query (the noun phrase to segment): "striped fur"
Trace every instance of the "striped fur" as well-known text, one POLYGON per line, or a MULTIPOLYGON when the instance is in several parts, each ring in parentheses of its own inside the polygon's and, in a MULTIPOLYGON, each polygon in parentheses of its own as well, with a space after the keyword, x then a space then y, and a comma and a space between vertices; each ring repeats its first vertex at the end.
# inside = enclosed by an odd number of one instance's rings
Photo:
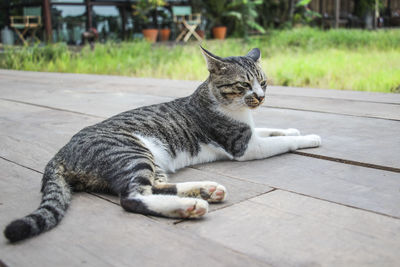
MULTIPOLYGON (((85 191, 113 193, 120 196, 122 206, 125 210, 143 214, 179 218, 197 218, 207 213, 209 202, 217 202, 225 200, 227 193, 223 186, 213 182, 192 182, 177 184, 167 183, 166 173, 189 165, 224 159, 236 159, 243 160, 262 157, 262 153, 251 146, 257 146, 250 109, 257 107, 263 103, 266 89, 266 77, 258 63, 260 55, 259 49, 253 49, 247 56, 239 57, 220 58, 203 49, 210 75, 208 79, 198 87, 192 95, 169 102, 140 108, 124 112, 92 126, 86 127, 72 137, 68 144, 63 147, 47 165, 43 178, 42 201, 38 209, 28 216, 12 222, 6 227, 4 234, 12 243, 41 233, 54 227, 63 217, 71 200, 71 191, 85 191)), ((290 142, 282 151, 288 151, 287 147, 294 147, 290 142)))

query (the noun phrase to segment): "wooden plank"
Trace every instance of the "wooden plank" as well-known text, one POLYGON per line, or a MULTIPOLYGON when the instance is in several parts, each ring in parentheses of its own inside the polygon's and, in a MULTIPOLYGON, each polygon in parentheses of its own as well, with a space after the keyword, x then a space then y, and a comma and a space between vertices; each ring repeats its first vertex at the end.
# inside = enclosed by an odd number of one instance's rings
MULTIPOLYGON (((28 88, 20 83, 8 82, 2 90, 2 98, 14 100, 63 109, 80 112, 97 116, 107 116, 131 109, 141 106, 155 104, 172 100, 174 92, 178 89, 158 87, 157 92, 153 92, 146 87, 136 86, 134 91, 129 87, 127 89, 117 85, 110 84, 94 85, 97 87, 86 88, 81 85, 80 86, 73 84, 49 91, 47 88, 49 84, 28 83, 28 88), (104 109, 94 110, 92 107, 96 105, 101 105, 104 109), (164 90, 161 95, 155 95, 160 90, 164 90), (31 94, 32 90, 36 91, 34 95, 31 94), (113 90, 105 88, 107 86, 113 90)), ((392 103, 385 103, 329 98, 324 98, 305 96, 284 95, 268 94, 266 103, 262 107, 283 108, 310 111, 314 111, 355 116, 400 120, 400 104, 392 103)), ((193 91, 183 94, 189 95, 193 91)))
POLYGON ((202 82, 198 81, 183 81, 164 79, 142 78, 137 78, 120 76, 104 75, 82 74, 55 73, 20 71, 8 70, 0 70, 0 79, 3 81, 2 86, 6 91, 9 86, 18 84, 22 85, 22 88, 26 88, 26 84, 36 84, 48 89, 50 91, 56 91, 62 88, 71 88, 71 90, 93 89, 100 90, 126 92, 154 95, 154 96, 177 97, 182 97, 191 94, 198 86, 202 82))
POLYGON ((12 83, 5 86, 5 89, 1 89, 2 93, 1 98, 13 100, 45 106, 57 109, 61 109, 70 111, 83 113, 98 117, 108 117, 137 107, 165 102, 172 100, 172 97, 165 97, 129 92, 114 91, 91 88, 87 89, 83 87, 73 87, 74 83, 68 86, 63 86, 57 90, 53 88, 50 89, 48 84, 45 85, 36 83, 25 84, 17 83, 12 83))
MULTIPOLYGON (((215 242, 198 237, 194 234, 174 227, 162 224, 144 216, 123 211, 120 207, 84 193, 75 195, 66 216, 57 228, 39 236, 11 246, 5 239, 3 235, 0 236, 0 259, 9 266, 78 266, 82 265, 91 266, 182 266, 190 262, 195 266, 266 266, 263 262, 233 251, 215 242)), ((37 207, 40 200, 39 186, 40 175, 36 173, 0 159, 1 178, 0 183, 0 228, 3 229, 10 220, 27 214, 37 207)))
MULTIPOLYGON (((11 84, 23 83, 34 84, 38 84, 51 90, 58 90, 61 88, 70 86, 78 90, 85 89, 94 88, 98 90, 104 90, 126 92, 132 92, 157 96, 176 97, 181 97, 192 93, 202 81, 192 81, 146 78, 140 78, 121 76, 86 74, 56 73, 5 70, 3 68, 0 72, 0 78, 4 83, 4 88, 11 84)), ((279 86, 268 86, 268 94, 287 96, 303 96, 321 98, 327 98, 349 100, 400 104, 400 94, 368 92, 344 90, 322 89, 293 87, 279 86)))
POLYGON ((74 134, 84 127, 100 121, 100 119, 42 108, 22 104, 12 103, 5 101, 0 101, 0 129, 0 155, 5 158, 15 161, 23 165, 42 171, 47 163, 62 146, 67 143, 72 136, 74 134))
MULTIPOLYGON (((136 78, 102 75, 46 73, 25 72, 0 70, 0 77, 3 83, 2 88, 3 98, 10 98, 22 101, 32 101, 37 104, 46 104, 47 95, 37 96, 32 98, 32 94, 24 94, 21 90, 28 90, 29 93, 34 88, 39 95, 44 87, 47 94, 63 91, 63 93, 100 93, 109 92, 123 94, 137 94, 152 95, 158 97, 172 98, 186 96, 192 93, 201 82, 197 81, 178 81, 159 79, 136 78)), ((399 119, 399 113, 400 95, 379 93, 313 89, 304 88, 278 87, 271 86, 268 90, 269 99, 265 104, 274 107, 308 110, 350 115, 382 118, 399 119)), ((56 104, 67 108, 63 101, 56 104)), ((54 102, 49 102, 54 105, 54 102)))
POLYGON ((363 101, 349 100, 326 98, 320 98, 305 96, 295 96, 269 95, 263 107, 272 107, 311 111, 356 116, 395 120, 400 121, 400 105, 391 103, 383 103, 363 101))
MULTIPOLYGON (((15 103, 0 101, 0 114, 4 114, 0 120, 0 127, 5 130, 0 133, 0 154, 2 157, 41 172, 47 163, 60 148, 68 141, 71 136, 81 128, 94 123, 99 119, 78 115, 15 103)), ((270 187, 243 181, 239 181, 215 174, 210 175, 193 169, 186 169, 171 175, 171 182, 200 181, 211 180, 223 184, 229 191, 229 197, 226 202, 209 206, 211 210, 222 208, 272 190, 270 187)), ((119 205, 119 198, 100 194, 98 195, 109 200, 119 205)), ((167 223, 173 223, 173 220, 163 220, 167 223)))
POLYGON ((323 98, 335 99, 348 100, 352 100, 364 102, 376 102, 383 103, 400 104, 400 94, 359 91, 344 90, 324 89, 308 88, 296 87, 276 86, 268 87, 267 95, 293 96, 323 98))
POLYGON ((386 217, 287 192, 278 190, 238 204, 229 208, 213 212, 210 220, 203 222, 185 222, 177 225, 183 229, 194 232, 203 237, 227 246, 236 251, 259 258, 275 266, 400 266, 400 256, 398 252, 400 248, 400 220, 386 217))
POLYGON ((318 198, 392 216, 400 218, 400 196, 399 192, 400 184, 400 174, 396 173, 350 165, 312 158, 305 157, 301 157, 291 154, 284 155, 262 160, 243 162, 218 162, 195 166, 200 170, 212 173, 219 173, 234 178, 253 182, 272 187, 296 192, 318 198))
POLYGON ((355 161, 385 166, 396 168, 400 168, 400 123, 396 121, 355 117, 351 117, 333 114, 327 114, 312 112, 294 111, 262 108, 258 109, 254 112, 255 122, 257 127, 283 128, 297 128, 304 134, 317 134, 321 136, 322 140, 322 144, 319 148, 302 150, 303 152, 355 161))

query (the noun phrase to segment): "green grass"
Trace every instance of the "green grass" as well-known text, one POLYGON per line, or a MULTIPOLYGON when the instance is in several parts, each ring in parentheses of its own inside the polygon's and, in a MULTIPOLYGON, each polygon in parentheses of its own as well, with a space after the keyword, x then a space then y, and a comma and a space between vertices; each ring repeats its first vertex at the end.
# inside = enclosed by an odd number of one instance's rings
MULTIPOLYGON (((291 30, 269 32, 266 36, 252 38, 247 44, 238 39, 229 39, 225 41, 206 41, 203 45, 212 52, 220 56, 245 55, 252 47, 259 47, 262 52, 262 64, 269 78, 270 84, 281 85, 384 92, 400 92, 400 30, 374 31, 352 30, 338 30, 324 31, 308 28, 302 28, 291 30)), ((0 68, 23 70, 61 72, 108 74, 141 77, 150 77, 195 80, 204 80, 208 74, 199 47, 194 43, 183 46, 168 47, 161 45, 152 46, 145 42, 125 42, 120 44, 108 43, 103 45, 97 44, 94 52, 87 47, 78 53, 72 52, 63 44, 58 44, 41 47, 24 48, 17 51, 7 49, 3 59, 0 63, 0 68)))

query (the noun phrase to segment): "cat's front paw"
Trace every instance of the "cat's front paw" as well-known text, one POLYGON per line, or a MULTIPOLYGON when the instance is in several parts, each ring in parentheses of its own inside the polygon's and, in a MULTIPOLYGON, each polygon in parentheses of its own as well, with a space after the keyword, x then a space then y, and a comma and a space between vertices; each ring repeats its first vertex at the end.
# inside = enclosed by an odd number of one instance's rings
POLYGON ((304 140, 300 146, 299 148, 308 148, 319 147, 321 144, 322 143, 321 138, 320 136, 313 134, 311 135, 309 135, 303 136, 304 140))

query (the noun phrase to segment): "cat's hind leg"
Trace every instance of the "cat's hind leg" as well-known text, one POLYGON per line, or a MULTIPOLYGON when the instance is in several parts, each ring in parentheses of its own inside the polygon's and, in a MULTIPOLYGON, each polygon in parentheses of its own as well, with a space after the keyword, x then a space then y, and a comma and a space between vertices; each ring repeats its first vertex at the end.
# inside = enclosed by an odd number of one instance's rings
POLYGON ((227 196, 227 191, 225 187, 215 182, 207 181, 172 183, 167 183, 167 176, 163 170, 156 164, 155 173, 155 181, 152 187, 152 194, 176 195, 180 197, 184 197, 199 198, 203 199, 211 203, 220 202, 224 201, 227 196))
POLYGON ((200 217, 204 215, 208 212, 208 203, 202 199, 190 198, 184 198, 174 195, 143 195, 137 194, 137 195, 126 197, 121 197, 121 205, 125 210, 137 213, 174 218, 196 218, 200 217))
POLYGON ((180 197, 201 198, 211 203, 221 202, 225 200, 227 196, 227 191, 225 187, 215 182, 207 181, 198 181, 200 182, 195 182, 171 183, 161 183, 153 185, 152 190, 153 194, 158 194, 177 195, 180 197))
POLYGON ((146 215, 160 216, 174 218, 197 218, 205 215, 208 211, 208 204, 205 200, 188 197, 182 197, 178 196, 177 186, 165 183, 167 176, 161 172, 158 167, 155 165, 152 169, 146 168, 131 174, 132 177, 126 177, 125 181, 127 181, 125 188, 121 193, 120 200, 121 205, 125 210, 146 215))

